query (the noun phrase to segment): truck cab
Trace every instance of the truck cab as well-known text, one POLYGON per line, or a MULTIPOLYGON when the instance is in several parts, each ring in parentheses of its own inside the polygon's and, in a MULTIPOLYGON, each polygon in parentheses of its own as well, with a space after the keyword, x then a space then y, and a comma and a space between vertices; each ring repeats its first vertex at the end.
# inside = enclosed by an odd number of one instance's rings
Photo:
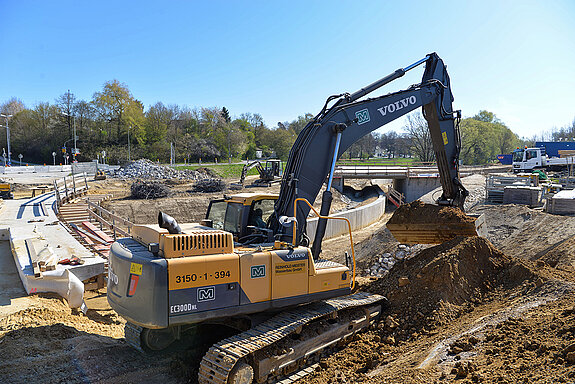
POLYGON ((516 173, 528 171, 538 168, 544 168, 547 164, 547 157, 543 148, 529 148, 518 148, 513 151, 513 172, 516 173))

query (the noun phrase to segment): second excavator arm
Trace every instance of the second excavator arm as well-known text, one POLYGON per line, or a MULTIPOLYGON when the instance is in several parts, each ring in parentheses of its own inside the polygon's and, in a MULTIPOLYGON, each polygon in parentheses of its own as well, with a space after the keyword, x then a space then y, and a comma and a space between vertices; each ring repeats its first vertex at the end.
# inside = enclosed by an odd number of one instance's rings
MULTIPOLYGON (((275 205, 275 220, 271 223, 274 233, 284 240, 291 240, 292 233, 291 229, 280 225, 278 219, 282 216, 293 216, 293 205, 296 198, 304 198, 313 204, 327 176, 327 188, 322 197, 321 216, 328 216, 331 203, 331 187, 336 160, 354 143, 365 135, 406 114, 419 107, 423 107, 423 114, 428 123, 440 176, 443 193, 438 203, 462 208, 467 193, 459 179, 460 134, 458 128, 459 112, 452 109, 453 100, 448 73, 443 62, 436 53, 431 53, 421 60, 407 67, 399 69, 387 76, 352 94, 343 94, 329 97, 325 106, 315 118, 311 120, 298 136, 290 152, 282 181, 279 197, 275 205), (374 98, 362 99, 369 93, 402 76, 408 71, 425 62, 425 69, 422 82, 405 90, 374 98)), ((305 224, 310 208, 302 204, 297 207, 296 219, 298 223, 296 237, 296 241, 305 245, 309 240, 305 234, 305 224)), ((325 229, 325 219, 320 219, 312 247, 314 258, 318 257, 321 250, 321 243, 325 229)))

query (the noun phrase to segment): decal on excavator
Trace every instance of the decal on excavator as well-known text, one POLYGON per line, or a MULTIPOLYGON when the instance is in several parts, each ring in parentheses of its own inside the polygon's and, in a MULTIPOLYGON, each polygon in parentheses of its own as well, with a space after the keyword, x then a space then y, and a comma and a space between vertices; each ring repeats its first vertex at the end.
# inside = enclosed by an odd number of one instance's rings
POLYGON ((387 112, 394 113, 392 112, 398 111, 410 105, 412 105, 416 104, 417 100, 416 96, 411 95, 413 96, 410 96, 390 104, 383 106, 385 107, 378 108, 378 110, 381 114, 382 116, 386 116, 387 112))
POLYGON ((360 125, 367 123, 370 121, 370 117, 368 109, 367 108, 356 112, 355 115, 357 119, 357 124, 360 125))
POLYGON ((306 264, 306 262, 289 262, 285 263, 277 263, 275 266, 275 274, 278 275, 283 274, 300 273, 305 272, 306 264))
POLYGON ((250 276, 252 279, 257 278, 261 278, 266 276, 266 268, 265 264, 263 265, 261 265, 251 266, 250 271, 250 276))

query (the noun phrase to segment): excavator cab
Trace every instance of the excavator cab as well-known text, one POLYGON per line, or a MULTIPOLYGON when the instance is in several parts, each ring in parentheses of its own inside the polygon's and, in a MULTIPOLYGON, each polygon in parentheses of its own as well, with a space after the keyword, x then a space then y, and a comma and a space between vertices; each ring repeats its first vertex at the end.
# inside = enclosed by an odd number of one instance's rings
POLYGON ((267 224, 274 210, 274 205, 278 197, 277 195, 271 194, 240 193, 235 195, 211 201, 207 211, 205 219, 203 223, 215 229, 223 230, 232 233, 235 241, 244 244, 250 244, 256 242, 274 242, 273 234, 271 230, 267 229, 267 224))

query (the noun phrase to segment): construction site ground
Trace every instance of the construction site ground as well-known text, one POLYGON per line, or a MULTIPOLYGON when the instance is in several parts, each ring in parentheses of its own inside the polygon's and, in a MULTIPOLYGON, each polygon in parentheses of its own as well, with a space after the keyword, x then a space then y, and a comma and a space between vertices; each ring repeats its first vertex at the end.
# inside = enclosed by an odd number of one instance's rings
MULTIPOLYGON (((575 217, 555 216, 519 205, 490 205, 478 204, 471 211, 485 214, 488 227, 488 242, 478 238, 459 238, 437 246, 416 246, 413 257, 395 265, 383 278, 358 277, 359 289, 385 294, 391 302, 377 327, 359 335, 333 354, 322 359, 315 372, 302 379, 301 383, 443 383, 575 383, 575 217)), ((207 337, 195 341, 195 346, 188 335, 166 351, 148 356, 131 349, 123 340, 123 320, 107 305, 105 289, 86 294, 87 314, 70 309, 65 301, 56 295, 44 294, 27 296, 18 281, 7 242, 0 242, 0 383, 194 383, 199 359, 211 341, 207 337)), ((116 199, 106 204, 119 215, 137 223, 155 222, 158 210, 163 210, 181 222, 200 220, 211 197, 221 197, 222 193, 192 194, 184 183, 176 185, 173 197, 153 201, 129 200, 129 181, 110 179, 90 184, 92 193, 112 193, 116 199)), ((387 213, 381 221, 354 233, 359 272, 363 271, 384 253, 396 249, 398 245, 384 225, 391 215, 387 213)), ((324 257, 338 259, 349 240, 344 236, 324 242, 324 257)), ((339 198, 335 210, 358 204, 345 198, 339 198)))

